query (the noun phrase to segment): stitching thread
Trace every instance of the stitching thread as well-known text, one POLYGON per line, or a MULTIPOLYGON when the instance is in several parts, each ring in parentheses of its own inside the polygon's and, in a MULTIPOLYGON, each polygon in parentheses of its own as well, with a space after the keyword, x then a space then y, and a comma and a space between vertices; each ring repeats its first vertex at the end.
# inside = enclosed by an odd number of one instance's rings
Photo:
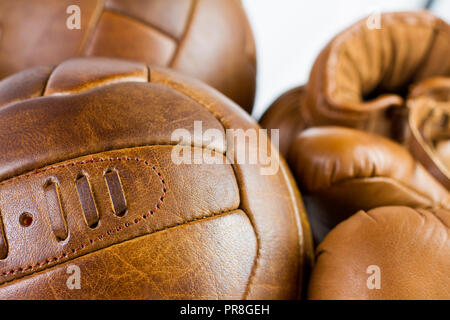
POLYGON ((117 161, 135 161, 139 163, 143 163, 151 168, 157 175, 163 186, 162 193, 155 207, 142 216, 126 222, 102 234, 75 248, 70 249, 67 251, 56 257, 48 258, 44 261, 29 265, 25 267, 19 267, 0 274, 4 277, 33 270, 58 261, 68 257, 85 248, 114 234, 122 231, 131 226, 135 225, 148 218, 149 216, 154 214, 162 205, 166 196, 167 188, 166 183, 161 174, 153 164, 153 166, 146 160, 140 159, 137 157, 133 158, 129 157, 94 158, 91 156, 89 160, 78 161, 44 168, 35 170, 26 174, 22 175, 0 183, 0 186, 34 175, 51 170, 90 163, 110 161, 110 162, 117 161))

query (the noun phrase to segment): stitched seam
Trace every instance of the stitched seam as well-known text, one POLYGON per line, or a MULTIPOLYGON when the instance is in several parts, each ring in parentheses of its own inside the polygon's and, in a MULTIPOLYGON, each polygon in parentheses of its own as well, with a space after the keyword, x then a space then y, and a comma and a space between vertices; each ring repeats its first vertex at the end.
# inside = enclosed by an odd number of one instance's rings
POLYGON ((245 291, 242 297, 243 300, 247 300, 250 292, 251 287, 253 283, 253 280, 256 275, 256 272, 259 266, 259 262, 261 254, 261 239, 259 234, 255 223, 251 216, 247 212, 247 211, 242 208, 240 208, 247 216, 251 224, 256 238, 256 242, 257 246, 256 253, 250 274, 248 278, 248 281, 246 285, 245 291))
MULTIPOLYGON (((57 67, 58 66, 53 66, 53 67, 47 78, 41 91, 40 96, 43 97, 45 96, 45 92, 46 92, 49 81, 54 72, 57 67)), ((17 102, 21 102, 34 98, 31 98, 27 99, 20 100, 17 102)))
MULTIPOLYGON (((131 148, 155 147, 167 146, 169 147, 176 146, 196 148, 199 148, 212 151, 216 154, 226 156, 224 152, 218 151, 208 146, 198 146, 193 142, 189 145, 190 144, 178 143, 162 143, 151 144, 139 144, 120 147, 117 149, 114 148, 101 150, 91 151, 88 150, 86 154, 77 154, 71 158, 76 158, 85 157, 93 153, 102 153, 114 151, 118 151, 131 148)), ((25 173, 19 172, 18 174, 10 177, 8 175, 5 179, 11 179, 20 178, 25 173)), ((71 160, 69 159, 64 159, 60 160, 55 160, 55 162, 61 162, 71 160)), ((5 180, 0 183, 0 187, 4 183, 8 183, 6 182, 10 180, 5 180)), ((49 163, 45 164, 44 162, 43 166, 51 166, 49 163)), ((29 171, 33 173, 33 169, 29 171)))
POLYGON ((173 68, 173 66, 175 63, 179 55, 182 46, 183 46, 186 39, 188 37, 191 25, 194 18, 198 3, 198 0, 193 0, 193 2, 190 9, 189 15, 184 31, 184 33, 179 41, 176 49, 168 65, 169 68, 173 68))
MULTIPOLYGON (((429 208, 426 208, 428 211, 431 215, 434 218, 445 228, 443 229, 447 229, 447 232, 450 232, 450 225, 447 224, 442 218, 438 216, 437 212, 439 208, 433 207, 429 208)), ((413 210, 417 212, 419 214, 425 219, 423 220, 427 220, 428 216, 421 212, 421 210, 426 209, 424 208, 413 208, 413 210)))
POLYGON ((424 54, 421 61, 417 64, 417 68, 413 72, 411 75, 410 82, 409 80, 410 83, 415 82, 415 80, 420 73, 421 72, 428 61, 435 46, 437 39, 439 32, 440 34, 440 29, 436 26, 434 26, 433 31, 432 37, 424 54))
MULTIPOLYGON (((252 215, 251 215, 245 210, 241 207, 242 203, 242 191, 240 187, 238 176, 236 173, 237 168, 236 165, 232 165, 233 172, 238 186, 239 187, 240 201, 239 209, 241 209, 247 216, 251 224, 256 237, 257 246, 256 253, 251 272, 249 276, 245 291, 242 298, 244 300, 246 300, 250 292, 250 288, 253 283, 253 279, 256 274, 256 270, 259 266, 259 262, 261 255, 261 238, 252 215)), ((206 104, 202 100, 197 100, 185 90, 178 87, 176 82, 171 82, 171 81, 164 84, 168 86, 179 92, 193 101, 201 105, 217 119, 224 129, 227 129, 227 127, 219 115, 206 104)), ((224 156, 227 157, 226 150, 224 156)))
MULTIPOLYGON (((139 235, 111 245, 112 246, 116 246, 130 241, 161 232, 175 228, 181 226, 185 226, 190 225, 195 223, 212 219, 220 216, 224 216, 238 213, 239 208, 236 209, 226 210, 217 212, 213 212, 208 215, 206 215, 183 222, 177 223, 164 227, 160 229, 157 229, 150 233, 139 235)), ((0 288, 5 285, 28 276, 32 276, 36 273, 29 273, 31 274, 26 274, 0 283, 0 288)), ((75 258, 80 258, 94 253, 98 250, 93 250, 95 251, 88 252, 84 255, 79 256, 75 258)), ((38 271, 40 272, 46 270, 43 269, 38 271)), ((99 250, 102 250, 106 248, 100 248, 99 250)), ((56 264, 50 267, 58 266, 56 264)), ((242 213, 246 214, 245 212, 242 213)), ((69 261, 64 262, 70 262, 69 261)))
POLYGON ((142 216, 126 222, 88 241, 75 248, 69 250, 56 257, 48 258, 44 261, 29 265, 25 267, 20 267, 1 273, 2 278, 6 276, 33 270, 40 267, 56 262, 68 257, 85 248, 114 234, 122 231, 131 226, 135 225, 148 218, 149 216, 154 214, 162 205, 165 199, 167 190, 166 182, 159 171, 146 160, 138 158, 127 157, 95 158, 92 157, 88 160, 78 161, 49 167, 42 169, 37 169, 31 172, 0 183, 0 186, 40 173, 60 168, 71 167, 84 164, 108 161, 112 162, 115 161, 135 161, 139 163, 143 163, 151 168, 157 175, 163 186, 162 194, 154 208, 142 216))
POLYGON ((396 183, 412 193, 416 196, 427 200, 433 203, 433 199, 432 199, 426 195, 421 193, 417 190, 413 189, 402 182, 391 177, 387 176, 380 175, 378 176, 372 176, 353 178, 345 178, 341 180, 333 182, 328 186, 319 188, 312 191, 308 192, 310 194, 319 192, 323 192, 328 189, 334 187, 338 186, 341 184, 352 181, 361 182, 365 180, 380 179, 386 179, 395 183, 396 183))
POLYGON ((78 55, 81 56, 86 56, 86 52, 89 47, 94 39, 95 34, 98 24, 99 24, 104 11, 105 2, 106 1, 102 0, 102 2, 96 10, 98 12, 94 12, 95 17, 91 24, 88 27, 88 32, 87 32, 85 37, 82 41, 78 50, 78 55))
MULTIPOLYGON (((304 213, 304 209, 299 205, 297 208, 296 196, 300 196, 294 190, 292 185, 288 183, 287 186, 288 193, 291 197, 291 202, 294 213, 294 219, 297 225, 297 231, 299 246, 299 259, 300 263, 298 267, 299 270, 297 274, 297 297, 301 298, 304 293, 302 289, 305 288, 305 276, 307 267, 307 256, 306 252, 307 246, 307 241, 306 237, 307 231, 304 229, 306 228, 303 222, 302 213, 304 213)), ((281 164, 280 167, 282 173, 285 180, 289 182, 290 178, 288 174, 289 174, 281 164)))

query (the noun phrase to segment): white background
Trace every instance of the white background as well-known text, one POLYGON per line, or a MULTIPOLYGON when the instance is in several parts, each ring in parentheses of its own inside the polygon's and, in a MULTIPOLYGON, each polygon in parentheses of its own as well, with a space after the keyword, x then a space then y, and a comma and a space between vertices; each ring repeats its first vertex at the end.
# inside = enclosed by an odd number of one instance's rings
MULTIPOLYGON (((333 36, 361 18, 369 15, 376 11, 402 11, 422 9, 425 5, 426 0, 242 0, 254 32, 257 47, 258 61, 258 81, 256 102, 253 115, 257 120, 272 102, 285 91, 306 82, 309 76, 309 72, 317 55, 333 36)), ((450 0, 435 0, 431 10, 446 21, 450 23, 450 0)))

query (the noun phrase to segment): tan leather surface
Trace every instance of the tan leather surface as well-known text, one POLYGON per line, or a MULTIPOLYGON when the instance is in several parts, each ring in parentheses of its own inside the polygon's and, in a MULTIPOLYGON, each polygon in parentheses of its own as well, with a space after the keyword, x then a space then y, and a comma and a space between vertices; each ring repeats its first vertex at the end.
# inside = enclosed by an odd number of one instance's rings
POLYGON ((47 81, 54 67, 44 66, 39 67, 31 68, 19 74, 11 76, 3 80, 0 89, 0 108, 13 103, 43 95, 47 81))
POLYGON ((0 2, 0 23, 2 30, 2 35, 0 39, 0 79, 27 68, 42 65, 56 64, 74 56, 80 55, 89 40, 90 34, 94 28, 98 16, 102 10, 102 0, 79 0, 75 1, 65 0, 46 0, 40 1, 18 0, 6 0, 0 2), (75 4, 80 7, 82 16, 80 30, 71 30, 66 27, 66 21, 69 16, 66 12, 67 6, 75 4))
POLYGON ((305 94, 305 86, 299 86, 288 91, 278 98, 267 110, 261 118, 259 122, 262 127, 269 130, 274 129, 280 129, 279 135, 280 139, 279 146, 280 153, 284 156, 287 155, 292 142, 298 133, 305 129, 305 123, 310 123, 309 119, 305 119, 306 115, 302 115, 303 108, 301 108, 305 94))
POLYGON ((439 141, 436 146, 436 152, 437 156, 445 167, 450 171, 450 139, 448 140, 439 141))
POLYGON ((188 23, 189 17, 189 13, 195 0, 180 1, 178 0, 154 0, 150 1, 146 0, 106 0, 104 5, 107 10, 114 12, 124 12, 140 21, 144 21, 153 26, 158 30, 169 35, 173 38, 181 40, 185 31, 185 27, 188 23))
MULTIPOLYGON (((222 124, 198 103, 171 89, 157 84, 137 82, 130 82, 101 87, 78 95, 51 96, 28 100, 14 104, 15 108, 10 105, 0 110, 0 122, 6 130, 0 133, 0 147, 3 151, 3 155, 0 159, 0 178, 5 179, 41 167, 81 156, 109 150, 157 144, 170 145, 172 131, 182 127, 194 135, 194 120, 203 122, 205 127, 223 130, 222 124), (22 112, 16 112, 18 107, 22 112), (166 106, 170 102, 170 109, 166 106), (11 127, 11 123, 17 124, 11 127)), ((218 148, 222 143, 218 142, 218 148)))
POLYGON ((417 83, 412 86, 408 96, 409 99, 414 99, 419 97, 423 97, 423 96, 431 98, 438 101, 450 101, 450 77, 432 77, 417 83))
POLYGON ((381 17, 381 29, 368 29, 366 23, 367 19, 363 19, 336 36, 321 53, 313 66, 307 86, 306 106, 313 119, 313 125, 342 125, 375 132, 395 138, 396 131, 401 130, 389 112, 390 108, 404 108, 404 93, 412 83, 434 76, 450 76, 450 62, 448 58, 450 51, 450 26, 427 11, 413 12, 383 13, 381 17))
POLYGON ((337 226, 318 247, 316 252, 317 260, 310 282, 308 292, 308 299, 450 299, 450 280, 449 276, 450 248, 449 228, 450 224, 450 211, 442 209, 429 210, 404 207, 381 207, 367 212, 361 211, 337 226), (369 289, 368 282, 372 284, 373 271, 367 273, 368 266, 379 266, 380 288, 369 289))
POLYGON ((43 96, 60 95, 83 92, 102 85, 111 84, 121 82, 148 82, 149 76, 149 71, 147 67, 139 63, 134 63, 130 61, 119 61, 114 59, 102 58, 92 58, 87 60, 74 58, 66 61, 57 66, 53 71, 48 79, 43 96), (67 77, 68 73, 72 76, 67 77))
MULTIPOLYGON (((253 299, 261 296, 261 292, 266 296, 290 297, 289 293, 293 290, 294 283, 289 280, 290 274, 309 268, 311 250, 310 227, 302 207, 298 206, 299 200, 295 185, 286 183, 288 169, 281 160, 279 173, 273 176, 264 176, 259 174, 259 166, 248 164, 234 165, 235 174, 239 185, 245 187, 245 192, 241 192, 241 208, 248 214, 259 237, 259 252, 246 298, 253 299), (291 243, 290 248, 285 247, 274 250, 273 243, 263 234, 276 234, 280 241, 291 243), (293 253, 295 240, 300 238, 300 245, 293 253), (299 253, 298 261, 293 262, 290 257, 299 253), (287 280, 281 288, 278 283, 279 279, 287 280), (270 263, 274 261, 278 262, 276 271, 270 263), (297 225, 297 231, 291 230, 288 225, 297 225), (269 202, 264 200, 268 198, 274 200, 269 202), (287 214, 293 210, 296 214, 287 214), (274 218, 279 223, 273 223, 274 218), (292 268, 300 268, 296 270, 292 268)), ((176 76, 173 72, 152 68, 152 82, 164 84, 176 89, 198 101, 218 118, 226 129, 242 129, 246 130, 259 127, 254 120, 247 116, 244 111, 229 103, 220 103, 224 100, 219 93, 197 81, 181 81, 184 77, 176 76)), ((297 281, 302 288, 306 283, 305 277, 299 277, 297 281)), ((247 146, 249 153, 257 152, 255 144, 247 146)), ((271 152, 276 152, 274 146, 269 145, 271 152)))
MULTIPOLYGON (((406 137, 408 109, 405 102, 410 87, 420 81, 435 77, 450 77, 450 25, 427 11, 408 12, 381 13, 381 29, 369 29, 366 23, 368 18, 363 19, 336 35, 320 53, 311 70, 308 82, 303 88, 303 95, 296 93, 299 88, 287 92, 271 105, 261 120, 261 126, 271 128, 280 128, 283 139, 280 143, 282 154, 286 153, 296 134, 289 134, 294 126, 300 130, 310 127, 332 125, 350 127, 383 135, 403 143, 406 137)), ((437 91, 436 85, 431 82, 412 90, 412 95, 433 85, 437 91)))
POLYGON ((101 56, 116 57, 169 67, 206 82, 222 92, 250 112, 253 106, 256 82, 256 57, 254 40, 245 13, 239 0, 84 0, 77 1, 59 0, 28 1, 24 0, 5 0, 0 3, 0 26, 2 30, 0 41, 0 79, 24 69, 40 65, 57 64, 71 57, 82 56, 101 56), (70 15, 66 13, 67 6, 76 4, 81 8, 81 30, 69 30, 66 26, 66 21, 70 15))
POLYGON ((312 68, 308 84, 286 91, 271 105, 260 120, 261 127, 280 130, 280 152, 285 155, 302 192, 315 243, 320 245, 317 256, 318 264, 314 269, 309 292, 310 299, 326 299, 374 298, 381 299, 424 298, 449 298, 448 268, 449 256, 441 253, 444 247, 435 243, 443 239, 448 247, 448 222, 444 230, 436 231, 432 225, 414 232, 405 212, 430 208, 435 211, 450 210, 449 157, 450 134, 448 102, 450 97, 450 25, 426 11, 412 12, 381 13, 381 28, 369 29, 366 17, 335 36, 321 52, 312 68), (352 215, 361 210, 368 211, 382 206, 407 206, 411 208, 392 209, 392 219, 379 224, 376 232, 359 222, 362 214, 352 215), (375 256, 388 272, 387 278, 383 275, 385 290, 367 290, 365 270, 375 256), (398 246, 400 252, 399 257, 393 256, 398 246), (431 260, 440 263, 434 270, 431 260), (320 244, 330 230, 331 234, 320 244))
MULTIPOLYGON (((0 160, 0 206, 3 229, 0 253, 6 245, 7 256, 0 260, 0 298, 64 298, 69 299, 84 298, 235 298, 286 299, 301 296, 312 261, 312 246, 309 227, 299 194, 282 159, 278 158, 280 169, 275 175, 261 175, 262 163, 253 164, 175 165, 170 158, 173 143, 171 133, 178 128, 185 128, 193 135, 194 120, 202 121, 203 129, 259 129, 258 125, 243 110, 219 93, 198 81, 190 80, 171 71, 112 59, 87 58, 68 61, 56 67, 41 91, 48 96, 33 98, 33 92, 7 91, 0 113, 0 121, 14 126, 1 125, 0 146, 4 152, 0 160), (82 289, 70 290, 65 286, 67 265, 77 264, 82 269, 82 289), (30 214, 33 220, 30 226, 20 225, 23 212, 30 214)), ((191 150, 215 149, 215 157, 224 160, 228 155, 224 140, 211 145, 196 141, 191 150)), ((0 82, 1 87, 31 74, 26 71, 0 82)), ((251 152, 258 152, 259 146, 253 143, 247 146, 251 152)), ((269 141, 270 152, 277 153, 269 141)), ((41 79, 43 70, 36 73, 41 79)))
POLYGON ((145 62, 151 64, 167 66, 170 64, 172 57, 175 53, 178 45, 175 40, 157 30, 150 28, 145 24, 127 16, 114 12, 106 11, 102 13, 93 35, 92 40, 86 48, 85 56, 109 56, 145 62), (133 36, 117 36, 124 32, 126 29, 127 35, 133 36))
POLYGON ((15 281, 1 289, 3 299, 14 299, 18 297, 22 299, 191 299, 240 299, 245 291, 245 284, 250 274, 256 247, 256 240, 249 220, 242 211, 238 210, 233 212, 180 225, 114 245, 59 265, 43 273, 37 273, 29 277, 15 281), (80 290, 68 290, 66 284, 67 270, 70 265, 76 265, 80 268, 82 279, 80 290), (102 281, 98 281, 98 272, 103 274, 102 281))
POLYGON ((301 189, 304 194, 307 211, 309 215, 316 242, 320 242, 327 232, 341 221, 347 218, 359 210, 369 210, 380 206, 391 205, 402 205, 414 207, 439 207, 450 208, 450 193, 424 169, 412 156, 406 149, 386 138, 373 134, 348 128, 338 127, 318 127, 303 131, 294 142, 289 155, 288 160, 301 189))
POLYGON ((197 219, 237 209, 239 205, 239 191, 230 166, 214 165, 177 166, 171 160, 172 146, 130 148, 78 158, 4 181, 0 187, 2 220, 9 247, 8 259, 2 262, 2 275, 0 283, 35 272, 76 257, 133 238, 197 219), (83 203, 88 195, 80 192, 76 182, 82 173, 87 178, 95 203, 98 225, 91 229, 86 218, 87 213, 83 203), (114 208, 114 202, 121 199, 111 193, 105 180, 105 173, 109 170, 117 171, 120 181, 120 193, 125 196, 127 212, 118 218, 114 208), (58 214, 70 228, 70 236, 65 239, 58 239, 55 235, 58 230, 51 224, 58 214), (35 218, 33 224, 26 228, 17 225, 21 212, 31 212, 35 218), (52 199, 47 197, 45 187, 51 180, 59 186, 59 196, 52 199), (49 208, 54 205, 55 216, 49 216, 49 208), (189 193, 185 193, 186 186, 190 186, 189 193), (203 177, 199 184, 198 177, 203 177))
POLYGON ((239 0, 198 0, 190 26, 186 32, 184 40, 179 44, 177 55, 172 58, 171 68, 182 73, 203 81, 230 97, 246 110, 250 112, 252 108, 256 86, 256 50, 253 35, 241 4, 239 0))
MULTIPOLYGON (((303 247, 300 254, 302 267, 299 271, 299 278, 301 289, 305 288, 307 287, 311 272, 315 262, 314 251, 314 246, 313 235, 310 224, 301 195, 297 187, 297 184, 287 165, 282 166, 284 176, 291 182, 290 187, 290 192, 294 197, 296 201, 296 205, 299 210, 299 215, 300 222, 296 222, 302 226, 299 235, 304 241, 303 247)), ((306 289, 299 293, 297 298, 302 299, 306 298, 306 289)))
POLYGON ((431 78, 416 85, 411 94, 411 98, 408 101, 408 107, 410 110, 408 125, 409 133, 407 141, 407 145, 416 159, 421 162, 428 171, 443 185, 450 191, 450 172, 448 152, 446 146, 450 140, 450 78, 431 78))

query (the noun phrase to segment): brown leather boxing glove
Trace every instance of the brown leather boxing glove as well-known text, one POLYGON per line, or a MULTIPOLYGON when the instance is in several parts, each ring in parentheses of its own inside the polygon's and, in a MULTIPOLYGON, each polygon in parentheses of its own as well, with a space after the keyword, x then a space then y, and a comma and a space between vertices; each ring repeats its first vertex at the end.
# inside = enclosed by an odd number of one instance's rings
POLYGON ((289 99, 280 98, 269 109, 261 122, 262 126, 268 128, 279 128, 281 137, 289 137, 280 143, 284 155, 297 133, 308 127, 328 125, 339 125, 377 133, 403 142, 407 124, 407 111, 405 99, 410 85, 421 80, 437 76, 450 76, 450 25, 427 11, 411 12, 381 13, 381 29, 368 29, 367 19, 363 19, 337 35, 322 51, 316 60, 310 74, 309 80, 302 95, 291 93, 289 99), (286 109, 291 110, 283 115, 278 114, 286 109), (299 97, 294 103, 294 95, 299 97), (287 103, 290 106, 279 106, 287 103), (284 116, 287 120, 280 121, 284 116), (294 127, 293 121, 297 122, 294 127))
POLYGON ((403 205, 415 208, 437 207, 450 208, 450 195, 447 189, 436 180, 412 156, 405 148, 386 138, 373 134, 353 129, 340 127, 320 127, 304 130, 293 143, 288 158, 288 162, 302 191, 315 240, 318 244, 328 232, 337 224, 360 210, 369 210, 380 206, 393 205, 403 205))
POLYGON ((437 299, 450 299, 450 279, 449 275, 450 257, 450 211, 443 209, 429 210, 404 207, 381 207, 367 212, 362 210, 340 224, 328 234, 324 241, 317 247, 317 259, 309 284, 308 299, 437 299))
POLYGON ((235 101, 250 113, 252 109, 256 84, 256 57, 254 39, 240 0, 81 0, 76 2, 69 0, 1 0, 0 5, 0 79, 24 69, 40 65, 57 64, 71 57, 84 56, 101 56, 122 58, 170 68, 201 80, 214 87, 235 101), (81 14, 80 29, 69 29, 75 23, 73 15, 77 12, 70 8, 77 4, 81 14))
MULTIPOLYGON (((308 225, 300 196, 284 163, 271 175, 260 174, 266 163, 239 163, 225 148, 224 134, 214 145, 208 144, 205 137, 184 145, 186 152, 210 155, 215 163, 175 163, 172 152, 178 143, 171 138, 174 130, 181 128, 194 136, 195 121, 201 121, 203 130, 212 129, 224 133, 229 129, 258 130, 259 126, 243 110, 219 93, 200 82, 177 75, 173 72, 137 63, 105 58, 79 58, 66 61, 54 68, 40 67, 19 73, 0 82, 0 230, 0 299, 205 299, 209 298, 280 299, 296 298, 300 294, 311 261, 312 247, 308 225), (67 285, 69 265, 78 267, 81 273, 81 290, 70 290, 67 285)), ((237 147, 256 153, 266 144, 272 154, 277 152, 267 140, 250 141, 244 146, 237 142, 237 147)))

